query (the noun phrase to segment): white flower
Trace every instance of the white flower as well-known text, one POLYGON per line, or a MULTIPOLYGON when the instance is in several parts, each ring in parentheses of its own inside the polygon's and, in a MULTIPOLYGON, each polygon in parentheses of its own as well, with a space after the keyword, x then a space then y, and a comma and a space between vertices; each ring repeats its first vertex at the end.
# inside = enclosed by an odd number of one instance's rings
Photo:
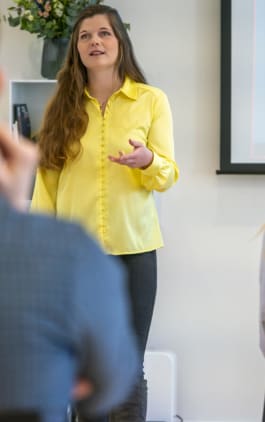
POLYGON ((55 14, 59 17, 61 17, 63 15, 63 11, 58 8, 55 9, 55 14))

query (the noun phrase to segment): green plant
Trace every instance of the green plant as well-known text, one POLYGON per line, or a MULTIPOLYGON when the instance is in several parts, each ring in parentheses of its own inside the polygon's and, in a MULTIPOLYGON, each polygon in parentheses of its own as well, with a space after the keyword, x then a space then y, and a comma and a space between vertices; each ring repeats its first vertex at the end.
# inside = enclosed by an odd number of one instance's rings
POLYGON ((69 38, 77 15, 85 8, 90 5, 103 3, 105 0, 12 0, 16 5, 8 8, 8 15, 3 17, 5 21, 8 21, 9 25, 13 27, 18 27, 31 33, 35 33, 39 37, 54 39, 57 38, 69 38))

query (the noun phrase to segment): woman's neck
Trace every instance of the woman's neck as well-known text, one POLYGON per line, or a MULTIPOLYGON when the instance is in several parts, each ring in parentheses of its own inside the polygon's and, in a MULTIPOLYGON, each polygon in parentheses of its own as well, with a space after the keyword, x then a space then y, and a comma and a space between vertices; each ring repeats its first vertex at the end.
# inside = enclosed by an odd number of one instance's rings
POLYGON ((120 79, 117 74, 110 73, 106 72, 89 72, 89 93, 101 103, 107 101, 109 97, 121 87, 122 83, 120 79))

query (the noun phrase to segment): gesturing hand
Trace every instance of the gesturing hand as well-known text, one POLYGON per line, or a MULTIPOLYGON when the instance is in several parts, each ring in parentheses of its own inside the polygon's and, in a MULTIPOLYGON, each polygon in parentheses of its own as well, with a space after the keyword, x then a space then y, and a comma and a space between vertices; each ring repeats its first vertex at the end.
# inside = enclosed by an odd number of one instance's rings
POLYGON ((153 154, 151 150, 150 150, 140 142, 129 139, 129 143, 133 148, 133 152, 128 154, 124 154, 123 152, 119 151, 119 156, 117 157, 109 155, 109 160, 113 162, 121 165, 125 165, 132 168, 139 168, 143 169, 148 167, 152 163, 153 159, 153 154))
POLYGON ((77 400, 81 400, 87 397, 92 394, 94 389, 93 388, 92 384, 88 381, 80 379, 80 380, 77 381, 73 388, 72 393, 74 399, 77 400))
POLYGON ((28 141, 22 139, 18 142, 13 139, 8 130, 4 125, 0 125, 0 193, 8 199, 12 205, 20 209, 25 208, 25 199, 27 199, 31 188, 34 171, 38 161, 38 154, 36 146, 28 141))

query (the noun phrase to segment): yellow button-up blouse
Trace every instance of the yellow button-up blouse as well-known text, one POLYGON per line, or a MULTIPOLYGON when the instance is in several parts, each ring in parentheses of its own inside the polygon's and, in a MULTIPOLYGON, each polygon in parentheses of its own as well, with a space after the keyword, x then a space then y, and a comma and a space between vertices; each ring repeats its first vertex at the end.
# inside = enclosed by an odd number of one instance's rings
POLYGON ((81 140, 82 149, 79 155, 73 161, 68 160, 60 171, 38 168, 31 206, 32 211, 48 212, 57 216, 80 222, 99 242, 106 252, 114 255, 139 253, 154 250, 163 245, 153 194, 153 190, 164 191, 173 185, 178 176, 178 169, 174 160, 174 147, 171 112, 166 95, 160 89, 136 82, 127 77, 122 87, 110 97, 103 116, 97 100, 86 91, 89 120, 87 130, 81 140), (108 159, 109 155, 117 156, 119 151, 126 153, 132 152, 132 146, 128 143, 129 139, 140 141, 153 152, 153 161, 147 169, 132 168, 112 162, 108 159))

